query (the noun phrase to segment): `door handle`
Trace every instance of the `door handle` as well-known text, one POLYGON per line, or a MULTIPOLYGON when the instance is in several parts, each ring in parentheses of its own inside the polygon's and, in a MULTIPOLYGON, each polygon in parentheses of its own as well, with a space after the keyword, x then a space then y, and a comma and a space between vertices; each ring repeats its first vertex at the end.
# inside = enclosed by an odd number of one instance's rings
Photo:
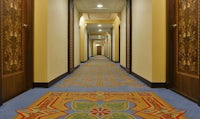
POLYGON ((171 27, 173 28, 175 28, 179 25, 175 24, 172 24, 171 27))
POLYGON ((24 29, 25 28, 28 28, 30 26, 26 24, 23 24, 24 29))

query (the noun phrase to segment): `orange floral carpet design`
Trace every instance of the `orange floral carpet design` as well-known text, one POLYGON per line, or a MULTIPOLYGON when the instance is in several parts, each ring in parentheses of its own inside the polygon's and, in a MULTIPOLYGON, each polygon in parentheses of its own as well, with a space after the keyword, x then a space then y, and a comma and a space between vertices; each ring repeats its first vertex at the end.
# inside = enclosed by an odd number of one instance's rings
POLYGON ((151 92, 104 92, 98 91, 100 92, 50 92, 45 95, 40 99, 30 106, 26 108, 17 110, 18 115, 13 119, 187 119, 184 116, 185 111, 176 109, 172 107, 157 96, 151 92))

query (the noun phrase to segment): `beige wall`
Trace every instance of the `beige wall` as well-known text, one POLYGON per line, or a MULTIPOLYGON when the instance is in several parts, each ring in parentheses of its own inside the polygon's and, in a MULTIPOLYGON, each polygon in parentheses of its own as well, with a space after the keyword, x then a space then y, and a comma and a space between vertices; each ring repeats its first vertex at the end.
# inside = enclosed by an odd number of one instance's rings
POLYGON ((34 15, 35 19, 34 24, 34 82, 38 82, 42 83, 49 82, 59 76, 67 72, 67 67, 68 69, 67 62, 68 61, 67 54, 67 48, 68 50, 67 43, 68 37, 67 33, 68 33, 67 29, 68 21, 68 13, 67 8, 68 10, 68 4, 67 0, 58 0, 60 1, 54 0, 39 0, 35 0, 35 11, 34 15), (67 27, 63 27, 63 25, 65 26, 67 27))
POLYGON ((79 25, 79 13, 75 5, 74 8, 74 67, 77 67, 80 63, 80 35, 79 30, 80 32, 79 25))
POLYGON ((108 56, 108 39, 105 39, 104 50, 104 54, 107 58, 108 56))
POLYGON ((97 54, 97 49, 96 42, 97 41, 93 40, 93 56, 96 56, 97 54))
POLYGON ((152 1, 150 0, 134 0, 132 3, 132 46, 132 71, 137 74, 150 81, 152 81, 152 1))
POLYGON ((121 13, 121 17, 120 32, 120 65, 123 65, 121 66, 126 67, 126 7, 124 7, 121 13))
POLYGON ((118 16, 117 16, 114 21, 112 25, 113 25, 113 44, 112 42, 113 46, 113 61, 118 62, 119 60, 119 28, 120 20, 118 16))
POLYGON ((166 21, 166 1, 164 0, 134 0, 132 4, 133 8, 133 31, 132 35, 133 37, 132 41, 133 45, 132 54, 133 59, 132 60, 132 71, 146 79, 151 82, 156 83, 161 83, 166 82, 166 25, 165 27, 166 21))
POLYGON ((48 0, 48 81, 50 81, 67 72, 68 72, 68 44, 68 20, 68 0, 48 0), (65 26, 67 27, 62 27, 65 26))
POLYGON ((48 5, 48 1, 46 0, 35 0, 34 3, 34 82, 48 82, 47 77, 47 25, 48 5))
POLYGON ((115 51, 116 53, 115 48, 115 41, 116 43, 115 38, 115 31, 113 26, 112 32, 111 36, 112 34, 111 38, 111 42, 112 40, 111 45, 111 57, 113 58, 111 58, 114 62, 115 60, 115 55, 116 55, 115 51))
POLYGON ((80 18, 80 24, 79 22, 80 28, 80 61, 83 62, 87 61, 87 38, 86 35, 87 37, 86 27, 87 23, 86 25, 84 18, 83 20, 83 17, 80 18))
POLYGON ((152 53, 153 60, 152 64, 153 78, 153 82, 166 82, 166 24, 166 0, 152 0, 152 4, 153 4, 152 8, 153 16, 152 15, 153 20, 152 23, 153 27, 153 31, 152 35, 153 39, 152 46, 153 50, 152 48, 153 54, 152 53))
POLYGON ((101 44, 101 55, 105 55, 104 51, 105 49, 104 44, 101 44))
POLYGON ((88 55, 87 49, 88 51, 88 40, 87 29, 85 27, 84 34, 84 40, 85 38, 84 46, 84 57, 86 62, 88 60, 88 56, 87 53, 88 55))
POLYGON ((110 60, 111 58, 111 34, 108 33, 107 36, 108 34, 108 56, 110 60))
POLYGON ((89 41, 89 57, 93 56, 92 55, 93 49, 93 40, 91 38, 89 41))

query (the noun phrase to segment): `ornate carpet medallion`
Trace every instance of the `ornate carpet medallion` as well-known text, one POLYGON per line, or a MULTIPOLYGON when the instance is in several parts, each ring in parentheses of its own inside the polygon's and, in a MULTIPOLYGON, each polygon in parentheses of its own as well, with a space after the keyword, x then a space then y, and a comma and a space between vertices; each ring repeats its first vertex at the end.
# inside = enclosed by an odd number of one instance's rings
POLYGON ((100 92, 52 92, 48 93, 39 100, 27 108, 17 110, 18 115, 14 119, 185 119, 184 115, 185 111, 175 109, 163 101, 158 97, 154 94, 150 92, 141 92, 137 93, 131 92, 104 92, 98 91, 100 92))

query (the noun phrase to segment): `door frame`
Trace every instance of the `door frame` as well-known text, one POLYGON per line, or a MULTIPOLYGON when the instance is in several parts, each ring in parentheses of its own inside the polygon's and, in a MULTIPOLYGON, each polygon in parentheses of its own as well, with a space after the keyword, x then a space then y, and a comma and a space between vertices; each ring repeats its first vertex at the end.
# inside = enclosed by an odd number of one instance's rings
POLYGON ((87 59, 88 61, 90 56, 89 55, 89 50, 90 42, 89 44, 90 36, 91 35, 87 34, 87 59))
POLYGON ((129 73, 133 72, 132 71, 132 0, 126 0, 126 71, 129 73))
MULTIPOLYGON (((33 61, 34 55, 34 0, 25 0, 27 3, 27 9, 26 13, 27 17, 26 22, 28 23, 24 23, 28 25, 27 29, 25 45, 26 45, 25 61, 26 65, 25 63, 25 74, 26 72, 25 76, 27 81, 28 79, 27 84, 27 90, 33 88, 34 72, 34 65, 33 61)), ((2 67, 0 67, 0 106, 2 105, 4 101, 3 102, 2 95, 2 80, 1 76, 2 78, 1 72, 2 74, 2 67)), ((0 16, 1 18, 2 7, 0 9, 0 16)), ((0 6, 2 6, 2 1, 4 0, 0 0, 0 6)), ((2 19, 0 19, 0 24, 2 23, 2 19)), ((0 31, 0 37, 2 37, 1 34, 1 28, 0 31)), ((2 55, 0 51, 0 56, 2 55)))
POLYGON ((68 17, 69 15, 68 20, 68 72, 71 73, 73 72, 74 68, 74 1, 72 0, 68 0, 68 17))
POLYGON ((121 57, 120 59, 121 53, 120 55, 121 46, 120 48, 121 42, 121 26, 119 24, 119 34, 118 32, 119 36, 119 52, 118 54, 119 58, 119 62, 118 60, 119 64, 120 62, 121 57))
POLYGON ((102 55, 102 46, 97 46, 97 55, 99 55, 99 48, 100 50, 100 55, 102 55))
MULTIPOLYGON (((173 28, 172 27, 171 25, 176 23, 176 13, 175 13, 171 11, 175 11, 176 7, 176 0, 167 0, 166 7, 166 41, 167 39, 166 44, 167 42, 166 46, 167 50, 166 48, 166 86, 173 91, 172 89, 173 85, 172 80, 174 80, 175 74, 175 61, 174 63, 175 59, 176 61, 174 52, 175 50, 175 40, 173 42, 173 39, 175 39, 175 32, 173 31, 177 29, 173 28)), ((200 107, 200 94, 199 94, 198 98, 198 102, 196 102, 200 107)), ((199 85, 200 87, 200 75, 199 77, 199 85)), ((200 88, 199 87, 199 92, 200 92, 200 88)))
POLYGON ((174 62, 175 58, 174 55, 175 45, 175 41, 171 40, 175 38, 174 31, 176 29, 172 30, 173 29, 169 26, 172 24, 176 23, 175 17, 176 19, 175 13, 171 12, 171 10, 174 11, 175 7, 175 0, 167 0, 166 7, 166 41, 167 39, 166 44, 166 87, 170 89, 172 86, 173 85, 171 81, 174 79, 174 69, 175 65, 174 62))
POLYGON ((113 61, 113 28, 111 28, 111 61, 113 61))
MULTIPOLYGON (((3 101, 2 96, 3 98, 2 93, 2 68, 0 65, 0 107, 2 105, 3 101)), ((2 0, 0 0, 0 26, 2 22, 1 18, 2 6, 2 0)), ((2 38, 1 33, 1 28, 0 31, 0 38, 2 38)), ((1 56, 1 51, 0 53, 0 58, 1 56)), ((1 47, 1 43, 0 41, 0 45, 1 47)))
POLYGON ((28 87, 29 89, 33 88, 34 76, 34 0, 26 0, 27 2, 27 13, 28 11, 27 18, 27 23, 29 26, 28 31, 29 29, 28 35, 29 36, 27 36, 29 40, 28 41, 26 44, 27 45, 26 49, 28 53, 26 53, 26 59, 28 60, 27 62, 26 69, 27 77, 30 77, 30 79, 28 78, 30 82, 28 83, 28 87))

